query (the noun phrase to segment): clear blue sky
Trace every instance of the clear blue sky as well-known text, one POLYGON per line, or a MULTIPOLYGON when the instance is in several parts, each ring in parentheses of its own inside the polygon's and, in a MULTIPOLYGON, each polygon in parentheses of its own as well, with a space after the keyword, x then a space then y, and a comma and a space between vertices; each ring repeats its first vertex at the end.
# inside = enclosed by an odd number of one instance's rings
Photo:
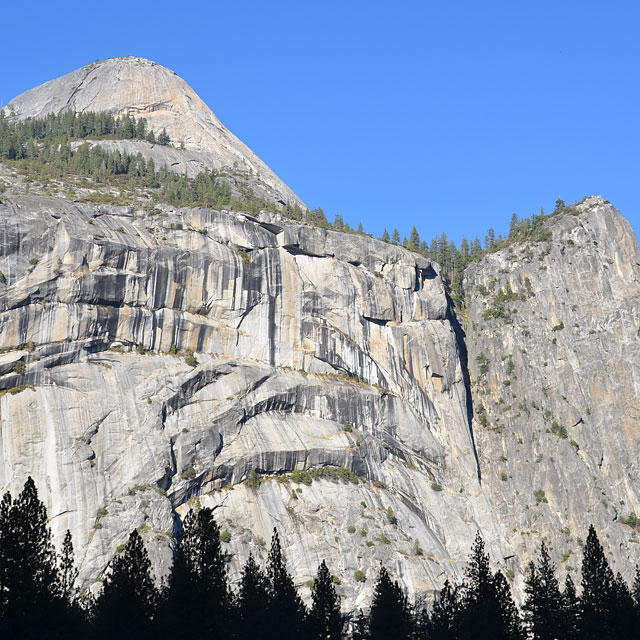
POLYGON ((355 1, 194 1, 152 3, 10 2, 3 6, 3 55, 0 96, 3 105, 20 92, 100 58, 123 55, 145 56, 176 71, 195 89, 225 125, 265 160, 310 207, 322 206, 330 219, 338 212, 354 227, 362 220, 366 230, 379 235, 385 226, 407 236, 414 223, 424 240, 443 230, 458 243, 462 235, 484 237, 489 226, 506 233, 512 211, 522 216, 551 208, 559 195, 568 203, 587 194, 600 194, 611 201, 640 231, 639 130, 640 5, 637 1, 547 0, 533 2, 458 0, 355 1))

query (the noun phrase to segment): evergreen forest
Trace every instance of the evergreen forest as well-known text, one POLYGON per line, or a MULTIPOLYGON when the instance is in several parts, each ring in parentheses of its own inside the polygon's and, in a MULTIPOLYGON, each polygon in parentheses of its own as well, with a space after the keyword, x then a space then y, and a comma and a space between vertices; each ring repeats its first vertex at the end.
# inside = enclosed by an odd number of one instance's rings
POLYGON ((583 548, 581 579, 577 586, 569 576, 561 586, 547 548, 542 543, 538 558, 527 567, 524 603, 517 608, 507 577, 500 571, 493 571, 482 538, 477 534, 461 585, 446 582, 431 604, 409 601, 386 567, 379 567, 369 609, 357 612, 343 611, 337 589, 341 581, 323 561, 311 586, 311 600, 306 604, 299 594, 275 529, 264 568, 250 555, 243 568, 239 584, 232 589, 228 576, 229 554, 223 550, 224 541, 211 509, 195 507, 185 516, 175 549, 171 574, 159 583, 152 574, 151 564, 140 533, 135 529, 110 563, 97 595, 79 591, 71 535, 67 531, 61 550, 55 550, 44 504, 40 501, 34 481, 29 477, 17 499, 5 492, 0 505, 0 637, 15 639, 112 638, 161 639, 165 638, 287 640, 527 640, 609 640, 638 637, 640 622, 640 571, 637 567, 632 588, 611 569, 593 526, 583 548))
MULTIPOLYGON (((143 189, 152 193, 154 201, 179 207, 198 206, 217 209, 224 208, 254 214, 267 210, 291 219, 322 228, 367 235, 361 222, 355 230, 337 214, 331 224, 321 208, 311 210, 289 203, 278 206, 271 201, 256 196, 248 185, 230 179, 233 170, 205 171, 192 178, 170 171, 164 166, 157 168, 152 158, 146 159, 141 153, 131 154, 118 150, 108 151, 92 141, 105 140, 141 140, 154 144, 168 145, 172 142, 164 129, 157 135, 148 128, 146 120, 126 115, 118 116, 108 113, 87 112, 78 114, 68 111, 40 118, 14 119, 0 110, 0 162, 45 185, 51 181, 65 181, 71 177, 82 178, 91 186, 104 185, 126 189, 143 189)), ((486 253, 499 250, 516 241, 549 242, 552 235, 544 223, 549 216, 571 213, 573 207, 558 199, 553 213, 545 215, 544 211, 525 218, 512 215, 508 237, 496 236, 494 229, 489 229, 482 242, 477 236, 472 241, 463 237, 459 247, 443 233, 437 234, 429 242, 422 240, 415 224, 407 238, 394 229, 390 235, 386 228, 379 239, 407 248, 440 264, 445 285, 457 305, 462 306, 462 280, 465 267, 486 253)))

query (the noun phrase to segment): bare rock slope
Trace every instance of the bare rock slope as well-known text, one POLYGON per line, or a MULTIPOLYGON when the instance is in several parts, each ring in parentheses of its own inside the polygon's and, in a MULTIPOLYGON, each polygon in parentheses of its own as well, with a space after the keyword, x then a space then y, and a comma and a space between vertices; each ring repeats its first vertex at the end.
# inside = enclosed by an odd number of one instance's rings
POLYGON ((284 223, 275 216, 254 217, 199 209, 171 210, 155 215, 125 207, 82 205, 52 198, 9 195, 0 206, 0 271, 0 342, 3 347, 0 407, 0 486, 17 492, 28 474, 33 474, 47 503, 57 537, 69 527, 75 538, 84 586, 97 579, 133 527, 142 529, 160 574, 168 569, 178 516, 195 503, 216 506, 222 528, 229 528, 234 572, 251 550, 259 555, 275 526, 282 534, 293 573, 303 586, 324 557, 344 580, 342 589, 349 606, 367 599, 380 561, 387 564, 413 594, 440 587, 445 577, 460 578, 469 542, 480 527, 498 558, 508 556, 482 489, 467 417, 467 395, 456 338, 437 266, 403 249, 368 238, 284 223), (295 470, 313 471, 313 478, 296 479, 295 470), (368 574, 365 584, 353 580, 356 569, 368 574), (261 486, 243 483, 257 470, 261 486), (197 365, 184 355, 193 349, 197 365))
POLYGON ((466 271, 466 289, 469 300, 467 343, 473 384, 474 430, 477 439, 484 487, 500 521, 504 535, 520 557, 531 555, 544 537, 551 546, 562 573, 579 571, 585 528, 593 522, 617 568, 629 579, 639 558, 637 530, 624 523, 632 513, 640 513, 640 399, 638 383, 640 379, 640 252, 630 224, 610 205, 599 198, 590 198, 552 218, 548 225, 553 237, 548 243, 520 243, 488 256, 466 271))
POLYGON ((69 110, 78 113, 90 111, 111 113, 146 118, 150 129, 159 134, 165 127, 173 144, 169 147, 137 141, 115 142, 100 142, 105 146, 153 157, 157 166, 165 165, 174 170, 192 175, 204 169, 234 168, 252 176, 251 184, 261 196, 301 205, 300 200, 269 168, 265 163, 235 136, 225 128, 208 106, 204 103, 187 83, 172 71, 151 61, 135 57, 119 57, 91 64, 25 92, 11 101, 6 108, 7 113, 14 113, 18 118, 37 117, 69 110))
MULTIPOLYGON (((275 526, 281 533, 290 569, 302 591, 323 558, 340 578, 346 609, 366 606, 381 561, 413 596, 439 589, 446 578, 459 580, 476 530, 481 530, 493 558, 521 593, 523 567, 544 537, 563 573, 576 571, 587 524, 594 522, 614 563, 628 577, 637 556, 637 531, 623 522, 640 511, 639 416, 640 253, 628 223, 601 198, 590 198, 547 221, 552 238, 546 243, 517 242, 470 265, 465 273, 466 315, 463 332, 450 309, 437 264, 397 246, 368 238, 294 224, 274 214, 249 215, 204 209, 175 209, 161 204, 153 210, 80 203, 52 197, 17 194, 6 171, 0 215, 0 487, 16 493, 31 473, 47 505, 57 541, 68 527, 73 533, 84 588, 97 581, 134 526, 142 532, 159 575, 168 570, 181 516, 198 504, 216 507, 236 576, 250 551, 260 556, 275 526)), ((164 128, 186 149, 112 140, 100 144, 157 155, 155 160, 196 170, 239 164, 268 199, 292 202, 293 194, 249 150, 231 135, 184 82, 167 69, 140 59, 115 59, 92 65, 23 94, 8 106, 20 118, 62 110, 102 110, 146 116, 154 130, 164 128)))

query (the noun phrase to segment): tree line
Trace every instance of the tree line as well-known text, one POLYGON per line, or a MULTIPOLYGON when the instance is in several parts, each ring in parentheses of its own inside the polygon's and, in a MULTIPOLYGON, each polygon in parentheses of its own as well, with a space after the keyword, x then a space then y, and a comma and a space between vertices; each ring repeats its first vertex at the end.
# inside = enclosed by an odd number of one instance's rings
POLYGON ((164 127, 156 138, 155 132, 148 128, 147 119, 125 115, 117 115, 107 112, 89 112, 75 113, 71 111, 64 111, 56 114, 52 113, 39 118, 30 117, 20 120, 6 116, 3 110, 0 110, 0 157, 7 159, 18 159, 25 156, 37 142, 46 143, 63 143, 88 138, 99 140, 111 139, 120 140, 145 140, 151 143, 165 145, 170 144, 170 138, 164 127))
MULTIPOLYGON (((74 113, 69 111, 21 120, 6 117, 0 109, 0 161, 11 162, 29 176, 39 176, 42 180, 55 179, 63 180, 70 175, 87 177, 99 184, 121 185, 130 188, 141 187, 156 191, 157 200, 175 206, 197 206, 238 210, 256 214, 265 209, 316 227, 369 236, 361 222, 355 230, 338 214, 331 223, 322 208, 308 209, 289 203, 280 206, 257 196, 247 186, 237 185, 235 195, 223 172, 205 171, 191 179, 163 168, 157 170, 152 159, 146 160, 141 153, 133 154, 104 150, 98 145, 82 144, 74 147, 72 141, 86 139, 130 139, 169 144, 170 140, 164 129, 156 140, 155 134, 147 129, 146 119, 100 112, 74 113)), ((541 208, 540 213, 521 218, 513 213, 508 236, 497 235, 491 227, 482 241, 477 235, 472 241, 463 236, 459 246, 444 233, 435 234, 430 242, 422 239, 414 224, 408 238, 395 229, 390 234, 385 228, 380 239, 406 248, 439 263, 445 284, 456 304, 463 305, 462 278, 468 264, 479 259, 487 253, 502 249, 515 242, 549 242, 553 236, 545 224, 550 216, 572 209, 558 198, 554 211, 547 216, 541 208)))
POLYGON ((492 570, 482 537, 477 533, 462 585, 446 582, 431 604, 411 603, 384 566, 379 569, 369 610, 354 615, 343 611, 335 586, 341 582, 322 561, 312 584, 310 604, 305 605, 287 568, 278 533, 274 531, 264 570, 250 554, 236 590, 231 588, 228 576, 229 555, 223 550, 220 530, 210 508, 193 508, 184 519, 169 576, 158 585, 154 579, 148 555, 139 532, 133 529, 125 545, 110 563, 97 596, 79 592, 71 536, 68 530, 59 554, 54 548, 45 505, 39 500, 34 481, 29 477, 16 500, 7 491, 0 502, 0 638, 61 638, 227 638, 235 640, 527 640, 608 640, 637 637, 640 623, 640 570, 630 590, 620 574, 613 574, 593 526, 584 545, 580 594, 569 575, 561 589, 546 546, 542 544, 538 560, 530 562, 526 575, 524 604, 518 610, 503 572, 492 570))
MULTIPOLYGON (((164 129, 156 141, 153 132, 146 132, 146 120, 127 116, 114 117, 111 113, 91 113, 75 114, 69 112, 21 121, 9 120, 0 110, 0 160, 12 166, 31 178, 38 178, 45 183, 51 180, 65 181, 70 176, 88 178, 93 185, 148 189, 154 192, 155 200, 178 207, 195 206, 241 210, 252 214, 262 210, 279 211, 275 204, 257 196, 247 186, 237 185, 235 194, 224 172, 205 171, 192 178, 170 171, 164 166, 156 168, 153 158, 146 159, 140 152, 133 154, 118 150, 108 151, 100 146, 88 142, 73 144, 77 140, 88 138, 93 140, 112 139, 142 139, 168 144, 169 138, 164 129)), ((300 206, 287 207, 293 216, 299 215, 300 206)))

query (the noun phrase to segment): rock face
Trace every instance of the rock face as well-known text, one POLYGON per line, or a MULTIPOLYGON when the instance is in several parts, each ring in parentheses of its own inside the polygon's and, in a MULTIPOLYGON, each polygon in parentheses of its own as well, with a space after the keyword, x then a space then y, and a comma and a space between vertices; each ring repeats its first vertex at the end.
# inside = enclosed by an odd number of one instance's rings
MULTIPOLYGON (((258 194, 267 197, 271 195, 282 202, 302 205, 300 199, 245 145, 226 129, 210 109, 197 95, 189 85, 172 71, 151 61, 135 57, 120 57, 94 63, 32 89, 13 99, 5 108, 7 113, 14 113, 18 118, 37 117, 69 110, 78 113, 90 111, 98 112, 105 111, 120 115, 129 115, 147 119, 149 129, 159 134, 165 127, 172 142, 172 147, 154 146, 155 152, 150 152, 151 145, 143 142, 130 141, 116 144, 120 149, 154 158, 158 166, 164 164, 173 170, 192 175, 205 169, 233 168, 250 174, 258 194)), ((113 147, 114 143, 100 142, 107 147, 113 147)))
POLYGON ((482 489, 468 419, 467 393, 456 339, 437 266, 399 247, 363 237, 284 223, 275 216, 254 217, 200 209, 170 210, 154 216, 125 207, 82 205, 52 198, 9 195, 0 207, 1 268, 5 280, 0 286, 0 342, 4 347, 1 386, 11 391, 0 397, 0 485, 17 493, 28 474, 33 475, 48 506, 55 535, 73 531, 84 586, 97 579, 132 527, 141 527, 159 573, 168 569, 177 516, 196 500, 217 507, 221 526, 230 530, 235 573, 250 551, 257 552, 276 526, 282 534, 293 573, 303 586, 324 557, 345 580, 342 588, 349 607, 367 600, 379 562, 384 560, 413 594, 438 588, 446 576, 459 579, 469 542, 480 527, 498 559, 509 555, 482 489), (310 485, 294 483, 289 474, 294 470, 322 469, 310 485), (240 483, 255 469, 263 481, 258 489, 240 483), (171 353, 192 349, 198 365, 171 353), (364 585, 353 580, 356 569, 370 572, 364 585), (27 365, 22 375, 13 369, 18 360, 27 365), (398 524, 385 515, 390 506, 398 524))
MULTIPOLYGON (((141 530, 159 576, 167 572, 181 517, 197 504, 214 507, 221 527, 228 530, 233 577, 250 552, 262 557, 274 526, 280 531, 290 570, 304 593, 322 558, 339 577, 346 610, 366 606, 381 561, 412 595, 428 595, 448 578, 459 581, 476 529, 482 532, 494 562, 506 571, 521 595, 522 569, 544 537, 563 573, 576 571, 587 524, 594 522, 616 568, 628 578, 636 557, 637 534, 621 520, 640 512, 639 401, 640 252, 628 223, 601 198, 591 198, 549 219, 550 242, 514 244, 469 266, 465 275, 466 315, 461 328, 449 306, 438 265, 393 244, 292 223, 272 213, 258 216, 159 205, 151 212, 133 207, 82 204, 59 198, 14 194, 0 201, 0 489, 17 493, 31 474, 48 508, 57 542, 71 529, 84 588, 96 582, 133 527, 141 530), (365 583, 355 580, 356 569, 367 573, 365 583)), ((102 110, 146 116, 154 130, 164 127, 184 149, 133 142, 100 141, 107 147, 144 152, 157 162, 194 171, 239 163, 261 195, 277 202, 296 198, 251 152, 226 131, 188 86, 170 71, 141 59, 115 59, 87 67, 17 97, 8 107, 20 118, 62 110, 102 110)), ((3 183, 11 184, 11 173, 2 169, 3 183)))
POLYGON ((554 239, 544 244, 518 244, 488 256, 467 270, 465 286, 469 301, 467 337, 475 416, 473 424, 480 458, 483 485, 500 522, 504 537, 521 558, 529 555, 545 536, 554 550, 562 572, 580 569, 581 539, 589 522, 595 525, 618 569, 629 579, 639 555, 637 532, 620 521, 640 511, 640 442, 638 381, 640 377, 640 252, 630 224, 600 198, 589 198, 548 224, 554 239), (498 292, 509 287, 513 294, 508 302, 498 292))

